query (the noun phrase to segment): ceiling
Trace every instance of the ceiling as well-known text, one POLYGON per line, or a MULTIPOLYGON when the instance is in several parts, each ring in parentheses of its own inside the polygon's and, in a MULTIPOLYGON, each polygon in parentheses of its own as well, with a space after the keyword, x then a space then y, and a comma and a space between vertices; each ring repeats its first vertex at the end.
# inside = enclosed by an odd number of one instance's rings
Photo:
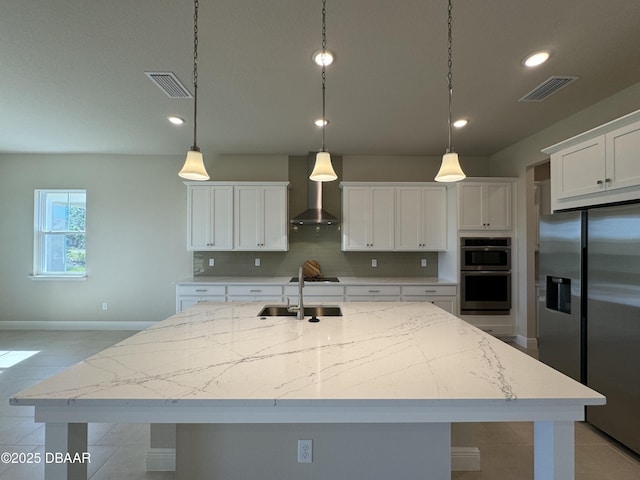
MULTIPOLYGON (((0 73, 0 152, 159 154, 184 154, 192 144, 193 99, 170 99, 145 75, 145 71, 170 71, 191 90, 193 51, 193 3, 189 0, 56 0, 36 2, 0 0, 0 73), (188 120, 178 128, 165 120, 172 113, 188 120)), ((454 146, 461 156, 487 156, 640 80, 640 2, 636 0, 453 0, 453 117, 469 117, 469 126, 454 132, 454 146), (541 102, 517 102, 520 98, 552 75, 578 75, 580 79, 541 102), (551 60, 536 69, 525 69, 520 62, 530 51, 550 49, 551 60)), ((198 142, 204 154, 303 154, 321 148, 321 132, 311 121, 321 115, 321 74, 310 55, 321 46, 321 0, 201 0, 199 16, 199 89, 198 142)), ((336 52, 337 61, 327 69, 327 149, 333 153, 347 155, 441 155, 447 145, 447 0, 327 0, 327 47, 336 52)))

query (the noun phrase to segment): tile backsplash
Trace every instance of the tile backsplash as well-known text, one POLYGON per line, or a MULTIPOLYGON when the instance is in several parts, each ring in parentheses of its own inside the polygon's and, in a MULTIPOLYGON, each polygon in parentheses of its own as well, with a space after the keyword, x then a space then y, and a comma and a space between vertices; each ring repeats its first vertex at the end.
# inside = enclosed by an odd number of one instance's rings
POLYGON ((285 252, 217 252, 207 251, 193 252, 194 276, 296 276, 299 267, 306 260, 312 259, 318 261, 325 276, 363 276, 367 277, 386 276, 432 277, 438 275, 438 252, 341 252, 341 234, 339 225, 320 225, 291 227, 289 233, 289 251, 285 252), (421 259, 426 259, 427 267, 421 267, 421 259), (215 267, 209 267, 210 258, 214 259, 215 267), (371 267, 372 259, 377 260, 377 267, 371 267), (260 266, 255 266, 255 258, 260 258, 260 266))

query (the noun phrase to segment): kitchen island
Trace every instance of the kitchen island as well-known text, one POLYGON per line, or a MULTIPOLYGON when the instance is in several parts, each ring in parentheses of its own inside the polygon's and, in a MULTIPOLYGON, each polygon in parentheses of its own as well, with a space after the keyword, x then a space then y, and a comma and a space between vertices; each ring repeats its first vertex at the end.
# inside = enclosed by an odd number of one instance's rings
MULTIPOLYGON (((35 405, 35 421, 46 423, 46 452, 86 452, 87 422, 246 425, 316 424, 320 425, 410 425, 424 427, 421 436, 432 464, 424 472, 424 478, 444 479, 450 477, 450 459, 441 453, 450 448, 449 425, 453 422, 498 421, 535 421, 535 479, 574 479, 574 447, 573 422, 584 419, 584 405, 604 405, 604 397, 427 302, 403 303, 346 302, 341 305, 343 317, 323 317, 318 324, 289 317, 257 317, 263 303, 249 302, 200 303, 93 356, 75 366, 13 396, 12 405, 35 405)), ((86 478, 86 465, 80 463, 45 464, 45 480, 86 478)), ((181 446, 178 441, 177 450, 179 479, 181 446)), ((395 461, 391 451, 387 462, 395 461)))

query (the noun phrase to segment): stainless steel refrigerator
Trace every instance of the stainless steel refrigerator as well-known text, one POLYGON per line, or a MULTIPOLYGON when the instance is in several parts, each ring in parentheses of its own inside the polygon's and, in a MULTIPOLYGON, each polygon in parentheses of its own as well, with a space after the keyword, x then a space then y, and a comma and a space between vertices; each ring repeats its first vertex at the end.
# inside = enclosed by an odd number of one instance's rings
POLYGON ((538 336, 540 360, 602 393, 607 397, 607 405, 603 407, 588 407, 586 420, 640 454, 640 203, 580 211, 556 213, 542 218, 540 223, 538 336))

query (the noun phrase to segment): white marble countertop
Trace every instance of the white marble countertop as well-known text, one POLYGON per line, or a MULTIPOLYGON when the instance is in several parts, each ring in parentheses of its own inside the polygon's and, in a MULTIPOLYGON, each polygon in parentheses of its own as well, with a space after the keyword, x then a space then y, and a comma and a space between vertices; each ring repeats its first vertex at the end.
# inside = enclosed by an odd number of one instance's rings
MULTIPOLYGON (((338 276, 340 282, 306 282, 304 286, 321 285, 418 285, 456 285, 457 283, 453 280, 435 277, 360 277, 338 276)), ((249 284, 254 285, 263 284, 286 285, 296 284, 289 281, 293 275, 286 277, 245 277, 223 276, 193 277, 181 280, 175 283, 178 285, 240 285, 249 284)))
MULTIPOLYGON (((10 404, 52 407, 89 406, 113 407, 138 406, 142 415, 147 407, 158 406, 211 407, 215 405, 240 406, 248 407, 303 406, 314 405, 327 409, 333 415, 339 411, 344 418, 355 418, 359 409, 407 405, 422 415, 430 406, 432 414, 451 419, 455 409, 461 422, 486 417, 468 416, 469 406, 490 407, 496 413, 515 406, 529 413, 534 406, 548 418, 567 405, 575 418, 582 410, 579 406, 604 404, 603 396, 429 303, 376 303, 346 302, 341 305, 344 317, 323 317, 318 324, 290 317, 257 318, 262 302, 201 303, 169 318, 115 345, 60 373, 13 396, 10 404), (345 408, 336 410, 336 406, 357 408, 353 412, 345 408)), ((522 418, 493 415, 490 419, 522 418)))

